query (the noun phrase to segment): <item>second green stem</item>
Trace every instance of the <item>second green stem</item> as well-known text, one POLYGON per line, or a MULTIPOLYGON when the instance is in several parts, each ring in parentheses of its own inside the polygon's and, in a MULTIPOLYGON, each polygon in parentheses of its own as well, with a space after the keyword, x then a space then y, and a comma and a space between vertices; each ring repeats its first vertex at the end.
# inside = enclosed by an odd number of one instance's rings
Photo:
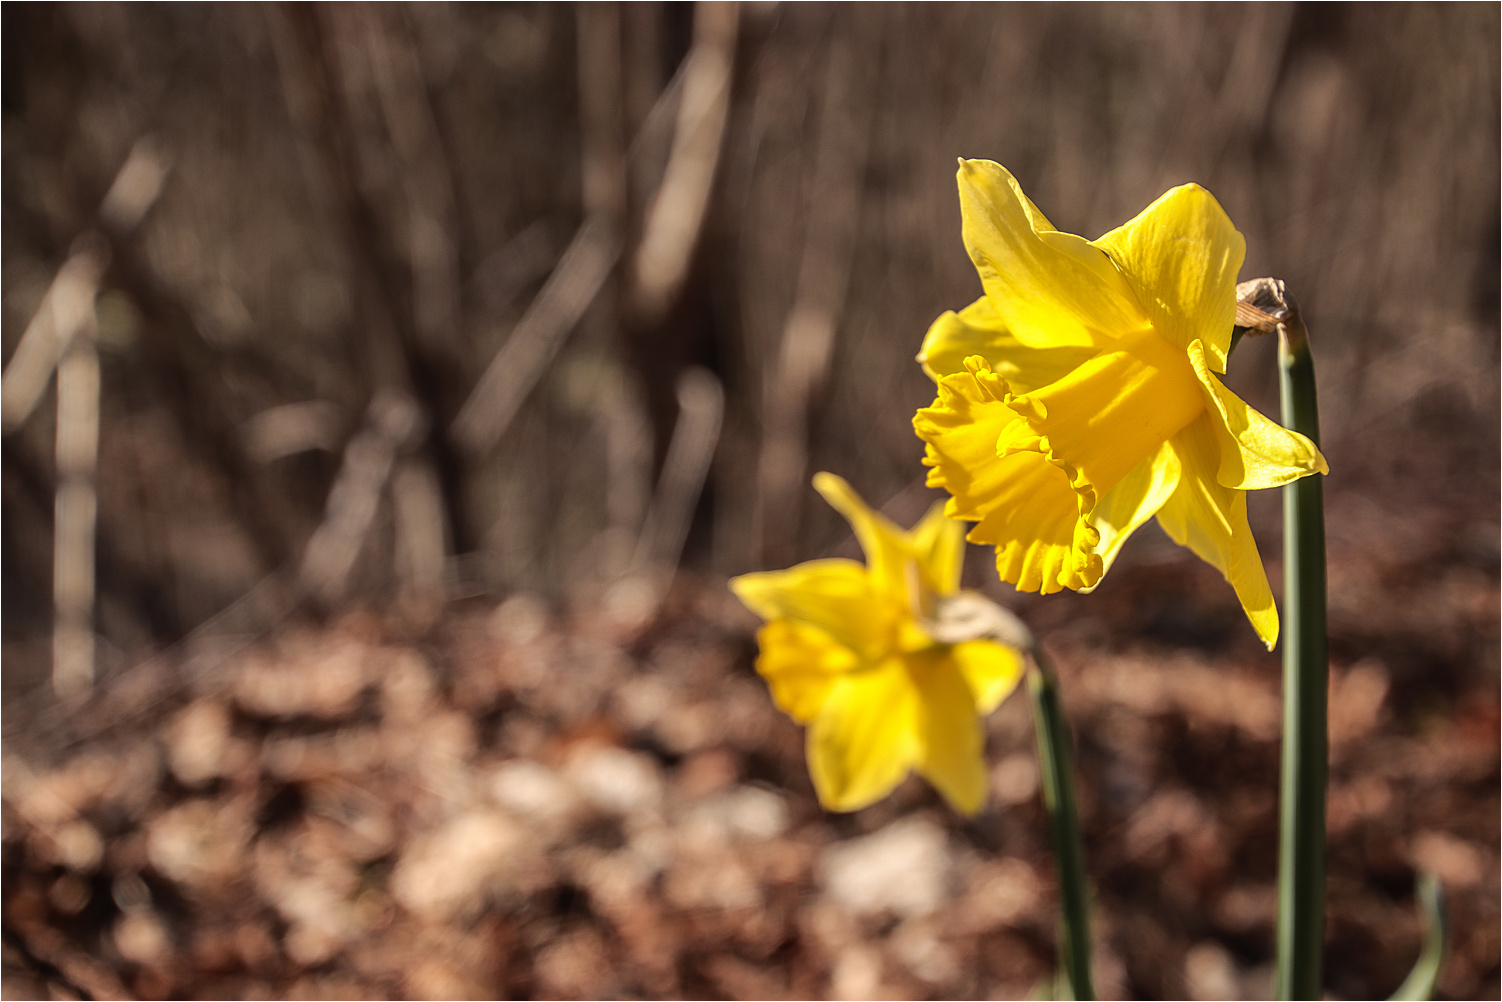
POLYGON ((1042 788, 1048 813, 1058 875, 1062 917, 1061 965, 1068 979, 1073 999, 1087 1000, 1095 998, 1091 976, 1090 935, 1082 841, 1074 788, 1070 734, 1061 706, 1056 679, 1044 654, 1034 645, 1028 679, 1038 745, 1042 788))
MULTIPOLYGON (((1320 999, 1323 935, 1326 831, 1328 651, 1326 612, 1326 566, 1321 477, 1308 476, 1284 487, 1284 534, 1286 632, 1283 639, 1284 707, 1281 776, 1275 994, 1278 999, 1320 999)), ((1279 353, 1283 424, 1318 444, 1319 428, 1313 365, 1306 332, 1296 312, 1281 329, 1279 353)))

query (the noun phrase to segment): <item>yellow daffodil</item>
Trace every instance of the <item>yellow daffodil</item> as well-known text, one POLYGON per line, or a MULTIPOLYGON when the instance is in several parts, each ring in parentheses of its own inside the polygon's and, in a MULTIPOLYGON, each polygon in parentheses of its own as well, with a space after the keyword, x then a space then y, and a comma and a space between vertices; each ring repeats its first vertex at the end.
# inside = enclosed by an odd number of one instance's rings
POLYGON ((958 175, 964 241, 986 294, 963 311, 945 313, 930 328, 918 359, 939 385, 936 402, 915 416, 916 433, 927 443, 928 483, 949 490, 948 516, 975 522, 968 539, 995 547, 999 576, 1026 591, 1092 590, 1130 534, 1155 514, 1168 535, 1223 572, 1259 635, 1271 650, 1278 635, 1277 611, 1247 519, 1245 491, 1279 486, 1328 468, 1316 445, 1249 407, 1222 384, 1236 307, 1235 280, 1245 253, 1244 241, 1213 196, 1193 183, 1171 189, 1128 223, 1093 241, 1055 230, 1000 164, 962 160, 958 175))
POLYGON ((807 728, 807 759, 817 795, 828 809, 847 812, 864 807, 887 795, 913 768, 927 778, 954 807, 970 815, 982 807, 987 787, 980 716, 990 712, 1016 687, 1023 668, 1018 652, 985 639, 943 645, 923 628, 938 602, 957 592, 964 548, 964 526, 945 517, 938 503, 912 531, 904 531, 868 507, 843 479, 824 472, 814 478, 814 486, 850 523, 867 557, 867 565, 844 559, 814 560, 783 571, 746 574, 730 581, 736 596, 767 622, 758 633, 760 652, 756 665, 778 706, 807 728))

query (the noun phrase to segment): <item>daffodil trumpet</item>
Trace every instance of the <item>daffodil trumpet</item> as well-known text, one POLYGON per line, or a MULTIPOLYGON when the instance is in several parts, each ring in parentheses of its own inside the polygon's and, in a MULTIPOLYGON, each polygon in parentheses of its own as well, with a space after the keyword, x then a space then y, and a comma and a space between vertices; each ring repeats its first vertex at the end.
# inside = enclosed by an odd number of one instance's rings
POLYGON ((963 310, 944 314, 931 326, 917 358, 937 384, 937 399, 914 418, 915 431, 925 442, 930 485, 949 491, 948 516, 974 523, 968 540, 994 547, 999 577, 1025 591, 1093 590, 1134 531, 1154 516, 1169 536, 1220 570, 1230 582, 1252 625, 1270 650, 1277 641, 1279 615, 1247 520, 1245 491, 1281 486, 1328 468, 1312 439, 1278 425, 1239 399, 1222 383, 1237 313, 1236 276, 1245 253, 1244 241, 1209 191, 1190 183, 1170 190, 1132 220, 1093 241, 1058 231, 998 163, 962 160, 958 178, 964 239, 985 294, 963 310))

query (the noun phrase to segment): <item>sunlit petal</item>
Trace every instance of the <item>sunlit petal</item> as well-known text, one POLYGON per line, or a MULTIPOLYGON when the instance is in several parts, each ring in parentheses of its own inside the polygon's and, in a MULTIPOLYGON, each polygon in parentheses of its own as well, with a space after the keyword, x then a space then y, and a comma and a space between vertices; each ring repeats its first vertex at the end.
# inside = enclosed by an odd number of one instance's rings
POLYGON ((1039 454, 1018 453, 999 461, 1001 472, 1010 474, 1005 481, 1005 489, 996 493, 993 507, 969 533, 968 541, 994 547, 998 577, 1023 591, 1052 594, 1065 589, 1083 589, 1091 586, 1100 578, 1101 564, 1093 551, 1096 531, 1077 510, 1081 497, 1070 484, 1067 474, 1039 454))
POLYGON ((867 661, 878 659, 892 646, 898 615, 891 599, 874 588, 863 565, 843 558, 810 561, 787 570, 746 574, 730 580, 730 588, 750 609, 767 620, 789 619, 818 627, 867 661))
POLYGON ((1028 199, 1007 169, 991 161, 962 160, 958 175, 964 241, 999 320, 1021 343, 1035 349, 1072 345, 1096 346, 1148 325, 1148 320, 1126 280, 1105 253, 1080 237, 1056 231, 1028 199))
POLYGON ((881 514, 871 509, 843 478, 822 471, 813 477, 813 486, 850 524, 866 555, 868 572, 875 586, 897 602, 905 602, 908 588, 904 566, 913 558, 906 533, 881 514))
POLYGON ((1158 334, 1184 351, 1194 339, 1201 340, 1216 372, 1224 372, 1234 319, 1236 278, 1245 255, 1245 242, 1215 198, 1198 184, 1187 184, 1169 190, 1131 220, 1092 243, 1107 252, 1125 275, 1158 334))
POLYGON ((1232 586, 1254 628, 1270 650, 1278 637, 1278 616, 1266 573, 1247 520, 1245 492, 1222 486, 1215 477, 1220 455, 1211 414, 1207 413, 1180 432, 1171 442, 1183 467, 1178 487, 1159 511, 1157 518, 1169 536, 1221 571, 1232 586))
POLYGON ((822 804, 834 811, 852 811, 865 807, 888 794, 902 780, 921 755, 917 692, 902 660, 894 656, 871 668, 839 676, 827 695, 822 710, 810 725, 807 737, 807 754, 811 777, 822 804))
POLYGON ((958 313, 946 312, 931 325, 917 358, 930 378, 936 381, 943 376, 964 371, 963 360, 972 355, 984 357, 990 365, 1017 392, 1028 392, 1055 381, 1092 356, 1096 350, 1089 346, 1068 345, 1046 348, 1032 348, 1024 345, 1006 329, 989 298, 984 296, 958 313))
POLYGON ((1090 243, 1056 230, 999 164, 965 160, 958 177, 965 242, 986 289, 985 299, 934 321, 918 358, 938 384, 938 397, 913 420, 931 468, 927 483, 951 492, 947 515, 976 522, 967 539, 995 547, 999 577, 1025 591, 1092 590, 1129 538, 1154 512, 1171 535, 1226 574, 1259 634, 1271 646, 1277 635, 1277 612, 1247 523, 1244 490, 1279 486, 1328 468, 1316 445, 1249 408, 1221 383, 1236 313, 1236 279, 1246 244, 1214 197, 1195 184, 1171 189, 1131 221, 1090 243))
POLYGON ((1077 472, 1076 479, 1088 483, 1097 495, 1103 494, 1205 409, 1200 383, 1186 357, 1152 331, 1123 338, 1058 381, 1032 393, 1012 398, 1009 405, 1026 419, 1011 430, 1012 441, 1003 444, 1001 452, 1026 449, 1047 450, 1077 472))
POLYGON ((919 768, 951 803, 968 814, 977 811, 985 799, 986 779, 977 701, 991 709, 1015 687, 1020 662, 1014 652, 984 639, 952 646, 935 640, 931 618, 939 613, 939 598, 957 591, 964 555, 963 524, 946 517, 937 503, 912 531, 904 531, 875 512, 840 478, 820 473, 815 486, 853 525, 877 571, 846 560, 812 561, 785 571, 743 575, 730 585, 747 606, 770 621, 758 632, 757 671, 765 678, 776 704, 795 720, 806 725, 809 768, 821 803, 829 810, 856 810, 887 794, 912 768, 919 768))
POLYGON ((935 651, 923 659, 910 659, 910 671, 918 693, 918 719, 922 743, 917 768, 955 808, 966 814, 974 815, 984 803, 987 787, 987 775, 983 760, 984 735, 976 713, 976 704, 971 689, 951 658, 935 651))
POLYGON ((1211 412, 1220 453, 1216 476, 1222 486, 1243 490, 1278 487, 1314 473, 1328 474, 1328 466, 1321 452, 1306 436, 1286 429, 1249 406, 1223 385, 1207 364, 1204 348, 1196 341, 1189 345, 1188 358, 1195 368, 1211 412))
POLYGON ((985 641, 974 641, 957 644, 950 651, 956 666, 969 686, 978 710, 982 715, 991 713, 1009 695, 1016 689, 1022 677, 1024 666, 1022 655, 1011 648, 985 641))
POLYGON ((1165 442, 1151 455, 1140 463, 1099 500, 1091 519, 1102 535, 1096 550, 1103 562, 1103 574, 1108 571, 1125 542, 1139 527, 1156 514, 1179 485, 1181 464, 1177 453, 1170 442, 1165 442))
POLYGON ((949 595, 958 588, 963 567, 965 524, 945 516, 945 502, 936 502, 911 533, 911 543, 924 584, 939 596, 949 595))
POLYGON ((798 722, 807 723, 819 714, 839 674, 858 669, 861 662, 855 653, 819 628, 789 620, 773 620, 758 631, 757 638, 760 652, 756 662, 756 670, 767 682, 775 703, 798 722))

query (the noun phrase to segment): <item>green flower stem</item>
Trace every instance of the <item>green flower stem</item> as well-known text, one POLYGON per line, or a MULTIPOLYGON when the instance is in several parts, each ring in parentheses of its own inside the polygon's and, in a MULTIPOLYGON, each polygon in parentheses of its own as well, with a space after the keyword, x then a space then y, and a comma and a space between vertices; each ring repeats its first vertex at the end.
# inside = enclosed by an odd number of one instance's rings
POLYGON ((1036 643, 1031 650, 1032 667, 1028 672, 1028 687, 1032 702, 1043 792, 1048 813, 1058 875, 1062 918, 1061 965, 1075 1000, 1095 999, 1091 977, 1090 936, 1082 842, 1075 795, 1069 731, 1061 706, 1056 678, 1048 661, 1036 643))
MULTIPOLYGON (((1285 624, 1283 642, 1284 696, 1275 989, 1277 999, 1320 999, 1324 912, 1326 791, 1328 766, 1327 703, 1328 669, 1326 606, 1326 561, 1321 476, 1307 476, 1284 487, 1285 624)), ((1314 370, 1306 330, 1294 306, 1280 325, 1279 360, 1283 424, 1318 444, 1319 430, 1314 370)))

